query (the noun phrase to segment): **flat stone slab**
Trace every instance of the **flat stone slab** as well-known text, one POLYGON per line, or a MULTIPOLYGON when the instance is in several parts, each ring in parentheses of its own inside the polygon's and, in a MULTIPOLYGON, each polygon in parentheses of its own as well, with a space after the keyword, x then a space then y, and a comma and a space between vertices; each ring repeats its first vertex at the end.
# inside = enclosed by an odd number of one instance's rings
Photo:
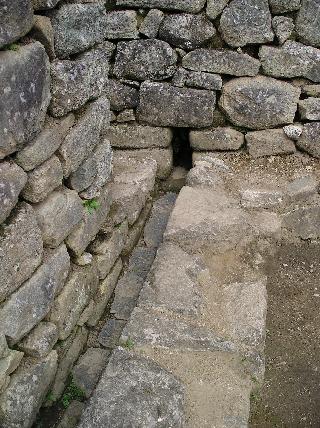
POLYGON ((169 128, 165 128, 127 124, 121 124, 117 125, 111 125, 107 130, 105 136, 109 139, 112 146, 113 147, 124 149, 129 149, 156 148, 154 147, 164 148, 170 145, 172 138, 172 132, 169 128))
POLYGON ((184 389, 180 382, 175 377, 152 361, 143 357, 135 356, 123 349, 117 348, 113 353, 106 369, 80 421, 79 428, 100 428, 108 426, 115 428, 121 428, 128 426, 135 428, 148 428, 152 426, 161 428, 174 427, 183 428, 183 411, 184 389))

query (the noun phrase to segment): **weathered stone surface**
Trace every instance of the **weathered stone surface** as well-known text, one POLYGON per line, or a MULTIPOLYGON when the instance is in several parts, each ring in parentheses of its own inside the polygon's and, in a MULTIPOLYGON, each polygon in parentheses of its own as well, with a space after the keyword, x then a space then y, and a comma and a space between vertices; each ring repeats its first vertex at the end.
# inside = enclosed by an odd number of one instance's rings
POLYGON ((114 69, 114 73, 116 77, 121 78, 137 80, 162 80, 172 76, 176 70, 177 55, 167 42, 154 39, 149 39, 147 40, 135 40, 127 42, 122 42, 118 43, 114 69))
POLYGON ((82 312, 89 302, 90 299, 95 293, 99 284, 98 273, 95 265, 91 265, 83 267, 72 265, 72 269, 65 285, 59 296, 55 300, 50 313, 50 321, 52 322, 57 326, 60 340, 66 339, 70 334, 76 325, 78 320, 80 317, 82 312))
POLYGON ((37 223, 35 214, 31 206, 24 203, 18 206, 5 226, 1 226, 0 247, 0 302, 8 296, 19 287, 22 283, 28 279, 39 265, 42 259, 43 245, 40 228, 37 223))
POLYGON ((135 116, 135 111, 132 109, 127 109, 125 110, 124 110, 117 115, 117 119, 116 119, 118 123, 135 122, 136 117, 135 116))
POLYGON ((70 263, 69 256, 65 246, 61 245, 60 247, 47 253, 43 263, 29 280, 27 281, 15 292, 6 300, 0 310, 0 320, 3 331, 13 345, 22 338, 48 314, 56 294, 60 291, 63 286, 68 274, 70 263))
POLYGON ((26 185, 23 190, 22 195, 25 199, 31 202, 35 203, 39 202, 43 200, 57 187, 62 184, 63 176, 63 172, 61 164, 59 160, 56 156, 52 156, 51 158, 46 161, 40 166, 28 173, 28 180, 26 185))
POLYGON ((138 298, 143 284, 143 279, 139 276, 132 272, 128 271, 121 277, 117 284, 115 291, 114 299, 110 309, 110 313, 113 314, 116 319, 123 320, 127 320, 129 319, 134 308, 136 307, 138 298))
POLYGON ((206 13, 208 17, 212 20, 213 20, 219 15, 220 15, 229 2, 229 0, 208 0, 207 2, 207 6, 206 13))
POLYGON ((98 322, 102 316, 105 309, 112 295, 118 279, 122 269, 122 263, 121 259, 119 259, 114 265, 108 276, 104 280, 100 282, 98 289, 94 296, 94 311, 87 323, 90 326, 95 326, 98 322))
POLYGON ((106 20, 106 29, 105 38, 110 39, 133 39, 137 38, 138 34, 137 25, 137 13, 134 11, 126 10, 124 11, 112 11, 107 13, 106 20))
POLYGON ((60 0, 32 0, 34 9, 37 10, 48 9, 52 8, 56 6, 60 0))
POLYGON ((65 4, 51 13, 52 24, 54 32, 56 53, 58 57, 64 58, 72 54, 84 51, 95 44, 100 43, 105 39, 106 27, 106 14, 104 5, 95 3, 97 4, 65 4))
POLYGON ((25 354, 31 356, 39 358, 45 357, 52 349, 58 339, 58 330, 55 324, 48 322, 42 322, 32 330, 18 345, 19 349, 23 350, 25 354))
POLYGON ((99 174, 101 181, 101 187, 107 182, 111 175, 112 165, 112 152, 110 143, 108 140, 104 140, 104 142, 97 147, 94 151, 80 166, 75 172, 70 175, 69 180, 69 184, 71 188, 79 192, 91 186, 99 174), (102 167, 106 166, 106 176, 102 176, 102 167))
POLYGON ((128 272, 132 273, 136 275, 146 281, 147 276, 154 261, 157 250, 157 248, 152 246, 148 247, 142 246, 137 246, 133 251, 130 257, 128 267, 128 272))
POLYGON ((259 51, 259 55, 262 65, 264 73, 276 77, 305 77, 315 82, 320 82, 320 50, 294 41, 286 41, 282 47, 262 46, 259 51))
POLYGON ((179 193, 182 187, 185 185, 186 179, 188 172, 184 167, 179 166, 177 167, 173 167, 172 173, 170 175, 162 184, 162 187, 164 191, 179 193))
POLYGON ((313 97, 320 97, 320 85, 315 85, 317 84, 312 85, 308 84, 302 87, 302 92, 307 95, 313 97))
POLYGON ((107 130, 106 137, 110 140, 112 147, 124 149, 132 148, 137 149, 157 147, 167 147, 170 145, 172 138, 172 131, 168 128, 145 126, 134 124, 124 124, 122 125, 113 125, 107 130))
POLYGON ((111 44, 106 42, 87 52, 80 55, 74 60, 53 61, 51 65, 51 76, 52 80, 51 87, 51 91, 52 97, 50 105, 50 111, 53 116, 63 116, 69 112, 77 109, 83 105, 89 100, 99 97, 106 86, 108 81, 108 77, 109 59, 115 47, 111 44))
POLYGON ((186 181, 186 185, 189 186, 194 187, 198 186, 203 187, 209 187, 216 190, 219 189, 224 189, 224 184, 220 174, 217 170, 214 159, 207 153, 211 152, 194 152, 193 154, 194 166, 188 173, 186 181), (197 155, 201 155, 199 159, 197 159, 197 155))
POLYGON ((307 206, 297 207, 292 210, 284 215, 284 223, 285 227, 291 231, 294 235, 299 237, 304 240, 311 239, 318 239, 320 235, 319 231, 320 217, 320 205, 311 205, 307 206))
POLYGON ((293 122, 296 111, 300 93, 300 89, 293 86, 287 83, 263 76, 253 78, 240 78, 232 80, 225 85, 222 92, 222 96, 220 100, 220 105, 232 122, 237 125, 254 129, 263 129, 293 122))
POLYGON ((275 14, 288 12, 298 10, 300 7, 301 0, 269 0, 270 6, 273 13, 275 14))
POLYGON ((109 355, 108 351, 98 348, 89 348, 79 359, 77 363, 72 370, 73 381, 85 394, 88 399, 92 393, 106 364, 109 355))
POLYGON ((280 208, 284 204, 285 196, 283 192, 277 188, 269 187, 264 188, 249 188, 241 191, 241 205, 246 208, 253 209, 259 208, 260 209, 280 208))
POLYGON ((106 348, 110 348, 112 349, 116 347, 119 343, 119 339, 122 333, 122 331, 127 321, 123 321, 114 319, 109 319, 100 332, 98 338, 99 343, 106 348))
POLYGON ((0 109, 3 113, 0 118, 0 159, 4 158, 5 156, 14 152, 35 136, 40 130, 45 118, 46 110, 48 106, 50 98, 50 88, 49 61, 43 46, 38 42, 19 47, 18 51, 6 50, 0 52, 0 93, 2 94, 0 102, 0 109))
POLYGON ((139 100, 139 91, 135 88, 124 84, 116 80, 112 79, 113 80, 109 80, 108 87, 108 94, 110 105, 111 110, 117 111, 121 111, 128 108, 133 108, 137 107, 139 100))
POLYGON ((272 20, 272 27, 278 40, 280 44, 283 44, 292 34, 295 26, 294 23, 293 19, 288 17, 282 16, 275 16, 272 20))
POLYGON ((27 176, 23 170, 13 162, 2 162, 0 165, 0 225, 7 218, 13 208, 16 204, 18 200, 19 195, 21 191, 25 185, 27 180, 27 176))
POLYGON ((294 142, 288 138, 282 129, 267 130, 251 132, 247 133, 245 137, 246 138, 247 146, 250 155, 254 157, 270 156, 274 155, 287 154, 294 153, 296 150, 294 142))
POLYGON ((240 132, 232 128, 228 127, 224 128, 223 127, 219 127, 208 130, 191 131, 189 136, 190 140, 191 147, 196 150, 204 150, 208 151, 213 150, 219 150, 223 151, 228 150, 237 150, 243 145, 244 141, 244 135, 240 132))
POLYGON ((172 84, 176 86, 181 87, 185 86, 198 88, 200 89, 217 90, 221 90, 222 86, 222 79, 220 75, 214 74, 197 71, 192 71, 186 70, 180 67, 173 77, 172 84))
POLYGON ((319 188, 319 182, 315 177, 311 176, 303 176, 297 178, 289 183, 286 189, 286 193, 288 197, 291 202, 298 202, 305 201, 308 199, 317 195, 319 188))
POLYGON ((151 9, 148 13, 146 17, 144 19, 141 25, 140 24, 139 32, 149 38, 155 38, 157 37, 160 25, 165 15, 164 14, 161 10, 155 9, 151 9))
POLYGON ((113 266, 120 255, 122 251, 126 241, 128 230, 128 224, 126 220, 121 224, 115 228, 111 235, 99 235, 96 239, 90 246, 90 252, 96 255, 94 258, 97 264, 100 279, 104 279, 108 274, 113 266))
POLYGON ((228 74, 238 76, 254 76, 258 74, 260 66, 260 61, 246 54, 221 49, 199 49, 189 53, 183 58, 182 63, 185 68, 193 70, 204 71, 215 73, 228 74))
POLYGON ((158 126, 189 127, 203 127, 210 126, 213 121, 213 112, 215 108, 215 102, 216 100, 215 93, 211 91, 185 88, 178 88, 165 83, 157 83, 145 82, 141 84, 140 97, 140 103, 137 111, 139 121, 147 124, 158 126))
POLYGON ((299 39, 304 43, 319 47, 320 47, 320 23, 319 4, 318 0, 301 0, 301 6, 298 13, 296 21, 296 30, 298 34, 299 39))
POLYGON ((88 245, 95 237, 100 229, 102 225, 105 221, 109 211, 112 200, 111 196, 111 192, 107 184, 101 191, 101 194, 95 199, 98 205, 96 209, 91 212, 87 209, 86 209, 82 220, 74 230, 70 234, 66 240, 66 243, 68 247, 76 256, 80 256, 85 250, 88 245))
POLYGON ((62 418, 57 426, 57 428, 76 428, 76 425, 77 426, 83 411, 85 407, 85 403, 75 400, 73 400, 65 411, 62 417, 62 418))
POLYGON ((175 193, 167 193, 167 194, 158 199, 154 204, 152 208, 150 217, 147 222, 144 231, 144 240, 147 246, 150 247, 157 248, 162 241, 164 232, 175 202, 177 197, 175 193))
POLYGON ((40 360, 25 359, 25 362, 11 378, 10 384, 1 396, 0 401, 0 422, 3 427, 31 427, 35 419, 39 409, 47 393, 56 371, 57 365, 57 353, 53 350, 48 356, 40 360))
POLYGON ((9 375, 15 371, 19 365, 23 357, 24 353, 19 351, 13 350, 8 350, 8 355, 0 360, 0 373, 1 379, 3 376, 7 376, 9 375))
POLYGON ((40 165, 52 156, 59 147, 71 126, 73 126, 75 119, 72 113, 61 120, 55 120, 48 118, 43 130, 36 138, 17 153, 15 160, 24 170, 29 171, 40 165))
POLYGON ((76 192, 66 188, 62 188, 51 193, 45 200, 34 206, 35 211, 42 234, 43 240, 46 245, 52 248, 54 248, 60 244, 71 232, 74 228, 81 220, 84 214, 84 209, 81 200, 76 192))
POLYGON ((32 0, 14 0, 9 2, 2 2, 0 12, 0 48, 13 42, 26 34, 31 28, 33 24, 33 15, 32 0))
POLYGON ((126 6, 142 8, 144 7, 149 8, 159 8, 165 10, 169 10, 180 11, 184 12, 197 13, 201 11, 205 4, 205 0, 117 0, 116 3, 119 6, 126 6))
POLYGON ((68 134, 59 149, 58 154, 63 167, 65 177, 68 177, 72 172, 76 171, 83 161, 89 156, 100 141, 100 134, 103 127, 108 125, 110 117, 109 102, 106 97, 102 97, 87 106, 82 116, 78 120, 76 124, 68 134))
POLYGON ((4 333, 1 332, 0 335, 0 358, 4 358, 9 354, 9 350, 6 339, 4 333))
POLYGON ((302 134, 296 143, 298 148, 309 153, 312 157, 320 158, 320 122, 313 123, 308 123, 304 125, 302 134))
POLYGON ((172 45, 187 50, 195 49, 202 46, 211 39, 215 35, 216 31, 212 23, 203 15, 185 14, 175 14, 171 15, 167 15, 160 25, 158 37, 172 45))
POLYGON ((57 400, 61 395, 65 388, 68 377, 74 364, 77 360, 83 349, 87 341, 88 337, 88 333, 86 327, 79 327, 73 331, 73 333, 69 336, 67 340, 58 342, 55 348, 57 350, 59 357, 59 362, 56 374, 50 394, 51 394, 53 400, 57 400))
POLYGON ((302 120, 320 120, 320 98, 306 98, 308 99, 300 100, 299 103, 299 112, 302 120))
POLYGON ((30 36, 35 40, 40 42, 45 48, 47 54, 50 60, 55 60, 54 39, 54 35, 53 30, 50 19, 48 17, 39 15, 35 15, 34 20, 34 24, 31 31, 30 36))
POLYGON ((240 46, 244 46, 248 44, 264 43, 273 41, 274 35, 271 26, 271 16, 269 8, 268 0, 232 0, 222 13, 220 21, 220 29, 224 40, 230 45, 235 47, 240 46))
POLYGON ((283 130, 287 137, 294 141, 297 141, 301 135, 303 131, 303 125, 301 124, 291 124, 293 125, 288 125, 283 127, 283 130))

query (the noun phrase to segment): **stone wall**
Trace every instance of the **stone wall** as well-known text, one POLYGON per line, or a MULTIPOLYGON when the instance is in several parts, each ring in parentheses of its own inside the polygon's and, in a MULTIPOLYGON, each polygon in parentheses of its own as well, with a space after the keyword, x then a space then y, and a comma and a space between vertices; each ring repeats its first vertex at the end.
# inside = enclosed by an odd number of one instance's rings
POLYGON ((0 425, 5 427, 30 427, 49 389, 54 400, 62 395, 69 372, 86 345, 89 328, 97 323, 107 307, 122 267, 121 253, 126 257, 134 247, 147 215, 149 197, 155 187, 155 180, 169 178, 173 167, 172 140, 177 128, 186 128, 193 152, 228 151, 247 151, 251 157, 292 154, 300 150, 320 158, 320 5, 318 0, 110 0, 3 0, 0 4, 0 367, 0 425))

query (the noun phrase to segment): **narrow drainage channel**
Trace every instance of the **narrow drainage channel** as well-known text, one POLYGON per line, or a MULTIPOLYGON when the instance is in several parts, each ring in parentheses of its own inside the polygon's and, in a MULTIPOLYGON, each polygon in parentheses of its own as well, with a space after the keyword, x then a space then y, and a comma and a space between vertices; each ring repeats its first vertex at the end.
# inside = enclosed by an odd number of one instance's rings
POLYGON ((264 384, 260 392, 252 396, 251 405, 251 415, 250 428, 257 428, 281 427, 290 428, 320 427, 320 312, 319 308, 320 300, 320 244, 311 244, 307 242, 300 245, 287 244, 279 248, 275 256, 269 263, 267 268, 269 277, 268 290, 267 335, 266 344, 266 370, 264 384))

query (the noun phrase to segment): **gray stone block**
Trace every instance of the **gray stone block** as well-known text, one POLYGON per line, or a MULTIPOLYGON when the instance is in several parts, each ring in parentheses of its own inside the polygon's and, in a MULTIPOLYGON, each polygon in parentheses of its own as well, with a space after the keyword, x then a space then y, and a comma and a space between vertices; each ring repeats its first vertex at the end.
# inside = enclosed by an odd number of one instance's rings
POLYGON ((29 32, 33 24, 33 9, 31 0, 12 0, 8 2, 6 1, 1 3, 0 14, 0 48, 6 45, 8 45, 17 40, 29 32))
POLYGON ((140 33, 149 38, 155 38, 157 37, 160 25, 165 15, 164 14, 161 10, 155 9, 151 9, 146 16, 140 26, 139 31, 140 33))
POLYGON ((28 279, 39 265, 42 259, 43 247, 41 232, 37 223, 36 217, 34 212, 30 205, 23 203, 16 208, 6 225, 1 226, 0 249, 0 301, 2 301, 19 287, 22 283, 28 279))
POLYGON ((300 116, 302 120, 311 120, 313 121, 320 120, 320 98, 313 98, 312 97, 299 101, 299 110, 300 116))
POLYGON ((49 17, 39 15, 35 15, 34 20, 34 24, 30 33, 30 37, 35 40, 41 43, 44 47, 48 56, 51 61, 55 59, 56 55, 55 56, 54 43, 54 35, 53 30, 50 19, 49 17))
POLYGON ((177 55, 175 51, 171 48, 169 44, 163 41, 154 39, 149 39, 147 40, 137 40, 126 42, 120 42, 117 46, 117 52, 115 60, 114 73, 117 78, 129 79, 142 81, 147 80, 163 80, 173 75, 176 69, 177 55))
POLYGON ((272 12, 272 13, 277 14, 289 12, 294 11, 299 9, 301 5, 301 0, 269 0, 270 5, 272 12))
POLYGON ((43 10, 53 8, 57 5, 60 0, 32 0, 34 9, 37 10, 43 10))
POLYGON ((113 80, 109 80, 108 87, 107 92, 108 90, 108 95, 110 102, 110 106, 111 110, 117 111, 121 111, 125 109, 137 107, 139 100, 139 91, 135 88, 124 84, 116 80, 112 79, 113 80))
POLYGON ((229 0, 208 0, 207 2, 207 6, 206 13, 208 17, 212 20, 216 19, 222 12, 229 2, 229 0))
POLYGON ((285 82, 262 76, 254 78, 243 78, 233 79, 224 86, 220 100, 220 105, 227 115, 230 120, 236 125, 248 128, 259 129, 271 128, 283 124, 293 123, 301 90, 285 82))
POLYGON ((222 79, 220 75, 203 72, 197 71, 190 71, 180 67, 173 77, 172 82, 173 86, 184 87, 182 86, 194 87, 199 89, 216 90, 221 90, 222 86, 222 79))
POLYGON ((255 158, 265 156, 269 156, 294 153, 296 150, 294 142, 289 138, 286 135, 282 129, 269 129, 271 130, 256 131, 247 133, 245 137, 249 154, 255 158))
POLYGON ((58 332, 56 325, 50 322, 40 322, 18 345, 19 349, 21 349, 26 355, 38 358, 42 358, 49 354, 59 337, 58 332))
POLYGON ((178 88, 165 83, 159 83, 145 82, 141 84, 140 97, 140 103, 137 111, 138 119, 141 123, 146 123, 151 125, 160 126, 187 127, 206 127, 211 125, 213 121, 213 112, 215 108, 215 102, 216 100, 215 93, 211 91, 185 88, 178 88))
POLYGON ((313 123, 308 123, 304 125, 302 134, 296 143, 297 147, 308 153, 313 157, 320 158, 320 122, 313 123))
POLYGON ((27 176, 23 170, 13 162, 2 162, 0 165, 0 224, 5 221, 8 216, 18 201, 19 194, 24 187, 27 180, 27 176))
POLYGON ((4 112, 0 118, 0 159, 22 148, 24 144, 34 138, 41 128, 44 121, 46 112, 50 99, 50 82, 49 61, 44 48, 38 41, 21 47, 16 51, 8 50, 0 52, 0 91, 2 95, 0 102, 0 110, 4 112))
POLYGON ((112 349, 119 345, 119 339, 122 333, 122 331, 127 321, 123 321, 114 319, 109 319, 102 328, 102 329, 99 334, 98 339, 99 343, 106 348, 108 348, 112 349))
POLYGON ((108 129, 105 135, 110 140, 112 147, 124 149, 139 149, 157 147, 167 147, 170 145, 172 138, 172 131, 168 128, 155 127, 138 125, 139 124, 123 124, 121 125, 111 125, 108 129))
POLYGON ((240 132, 232 128, 228 127, 219 127, 215 128, 208 130, 190 131, 190 143, 192 148, 196 150, 213 151, 219 151, 238 150, 244 143, 244 135, 240 132))
POLYGON ((320 47, 320 25, 319 2, 316 0, 301 0, 301 6, 298 12, 296 20, 296 29, 299 38, 303 43, 315 46, 320 47))
POLYGON ((138 37, 137 23, 137 14, 135 11, 125 10, 123 11, 111 11, 107 13, 106 20, 106 29, 105 38, 113 40, 114 39, 134 39, 138 37))
POLYGON ((288 17, 282 16, 275 16, 272 20, 272 27, 278 40, 281 46, 287 39, 288 39, 292 36, 293 32, 293 31, 295 27, 293 19, 288 17))
POLYGON ((196 13, 200 12, 205 5, 205 0, 117 0, 116 2, 117 6, 126 6, 142 8, 159 8, 165 10, 181 11, 184 12, 196 13))
POLYGON ((57 247, 72 231, 75 227, 80 222, 84 215, 84 208, 81 200, 76 192, 66 188, 62 188, 51 193, 48 198, 36 205, 34 207, 38 222, 41 229, 44 243, 51 248, 57 247))

